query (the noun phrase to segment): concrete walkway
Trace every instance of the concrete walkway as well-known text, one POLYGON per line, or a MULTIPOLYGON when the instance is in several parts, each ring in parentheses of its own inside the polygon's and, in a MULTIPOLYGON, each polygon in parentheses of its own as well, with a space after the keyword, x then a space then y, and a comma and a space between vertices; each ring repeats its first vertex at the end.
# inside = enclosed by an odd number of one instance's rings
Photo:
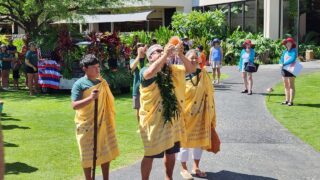
MULTIPOLYGON (((221 150, 217 155, 204 151, 200 166, 201 169, 206 171, 208 176, 203 179, 227 180, 230 179, 253 180, 285 179, 289 180, 298 179, 308 179, 316 180, 320 179, 320 153, 304 143, 276 121, 266 108, 265 101, 265 97, 266 89, 273 86, 281 80, 280 71, 278 65, 265 65, 260 67, 259 71, 253 75, 254 81, 253 96, 239 93, 243 88, 241 74, 237 71, 236 67, 223 67, 222 72, 229 74, 229 78, 223 81, 223 83, 215 88, 215 94, 217 113, 217 130, 222 141, 221 150)), ((140 161, 135 164, 111 172, 110 177, 111 180, 130 180, 141 179, 140 174, 140 161)), ((152 180, 164 180, 164 168, 161 160, 155 160, 153 166, 150 178, 152 180)), ((320 71, 320 61, 315 61, 304 63, 303 73, 315 71, 320 71)), ((174 175, 174 179, 182 179, 179 172, 179 162, 176 162, 174 175)), ((188 167, 191 169, 191 160, 188 167)))

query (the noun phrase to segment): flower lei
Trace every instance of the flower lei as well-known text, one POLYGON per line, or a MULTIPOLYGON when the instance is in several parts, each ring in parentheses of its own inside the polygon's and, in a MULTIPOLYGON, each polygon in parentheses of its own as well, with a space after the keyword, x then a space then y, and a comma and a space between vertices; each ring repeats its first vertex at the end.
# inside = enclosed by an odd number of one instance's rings
POLYGON ((164 125, 168 122, 173 123, 171 122, 172 118, 178 118, 179 116, 178 106, 177 99, 174 92, 174 87, 173 82, 171 77, 172 75, 171 69, 166 64, 159 73, 158 73, 156 77, 156 81, 160 90, 160 94, 163 100, 162 103, 163 109, 164 125))

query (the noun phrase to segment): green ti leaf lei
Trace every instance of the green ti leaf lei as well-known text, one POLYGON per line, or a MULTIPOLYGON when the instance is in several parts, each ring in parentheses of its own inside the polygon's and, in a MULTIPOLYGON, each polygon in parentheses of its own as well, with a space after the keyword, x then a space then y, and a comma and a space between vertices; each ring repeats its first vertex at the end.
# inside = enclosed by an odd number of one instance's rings
POLYGON ((162 115, 164 119, 164 125, 168 122, 172 123, 171 121, 174 117, 176 120, 179 116, 178 106, 177 99, 174 92, 174 87, 172 79, 172 73, 170 68, 169 68, 166 64, 158 74, 157 72, 156 81, 160 90, 160 94, 162 98, 163 113, 162 115))

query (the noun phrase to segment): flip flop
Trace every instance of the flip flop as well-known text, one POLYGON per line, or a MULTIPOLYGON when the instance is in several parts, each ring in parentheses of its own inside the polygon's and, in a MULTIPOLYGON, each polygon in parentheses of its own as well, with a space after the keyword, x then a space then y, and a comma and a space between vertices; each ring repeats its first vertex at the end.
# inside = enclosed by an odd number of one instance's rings
POLYGON ((193 180, 193 176, 187 171, 182 171, 184 172, 181 171, 180 173, 183 178, 184 179, 189 180, 193 180))
POLYGON ((197 170, 192 170, 192 173, 196 175, 195 176, 202 178, 207 177, 207 174, 199 169, 195 169, 197 170))

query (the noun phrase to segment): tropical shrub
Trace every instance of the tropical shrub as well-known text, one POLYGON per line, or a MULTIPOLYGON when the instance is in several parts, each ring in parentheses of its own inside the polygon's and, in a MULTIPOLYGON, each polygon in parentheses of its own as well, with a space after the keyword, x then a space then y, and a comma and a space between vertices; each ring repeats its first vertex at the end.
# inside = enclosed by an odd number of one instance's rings
POLYGON ((168 43, 169 39, 173 36, 178 35, 174 33, 175 32, 171 30, 167 27, 162 26, 160 27, 158 28, 160 29, 155 30, 154 34, 154 38, 158 39, 157 40, 157 43, 162 45, 166 45, 164 44, 168 43))
POLYGON ((175 13, 172 18, 172 24, 171 24, 173 31, 174 31, 181 37, 187 36, 192 39, 197 38, 207 37, 208 39, 212 39, 216 37, 222 38, 225 37, 225 31, 226 27, 225 16, 221 10, 217 10, 215 11, 204 12, 196 11, 191 11, 193 12, 187 14, 183 13, 175 13))
POLYGON ((130 87, 132 83, 133 79, 131 74, 130 73, 127 68, 123 67, 118 68, 116 71, 112 70, 105 66, 102 66, 101 72, 104 79, 106 79, 109 84, 111 90, 113 94, 117 94, 126 93, 130 91, 130 87))
POLYGON ((282 51, 283 48, 281 44, 281 40, 272 40, 268 38, 264 38, 262 34, 260 33, 256 34, 248 33, 243 31, 239 31, 239 28, 233 32, 230 37, 227 38, 225 42, 222 42, 222 47, 224 51, 225 55, 224 53, 225 60, 227 64, 235 64, 239 61, 241 49, 242 49, 242 44, 246 39, 250 39, 255 46, 256 58, 260 63, 268 64, 277 62, 281 55, 282 51))

